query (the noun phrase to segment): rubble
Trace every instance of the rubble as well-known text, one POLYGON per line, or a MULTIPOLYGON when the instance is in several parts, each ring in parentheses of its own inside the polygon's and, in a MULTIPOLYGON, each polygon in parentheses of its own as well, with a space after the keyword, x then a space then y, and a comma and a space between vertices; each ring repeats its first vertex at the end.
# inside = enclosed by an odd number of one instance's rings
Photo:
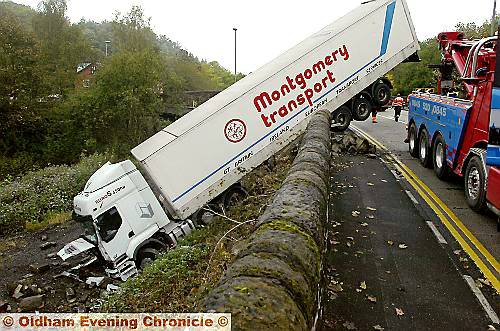
POLYGON ((377 149, 375 145, 371 143, 366 139, 358 136, 352 132, 343 133, 336 133, 335 137, 332 138, 332 153, 337 155, 342 152, 346 152, 353 155, 366 154, 370 158, 376 158, 377 149))
POLYGON ((38 274, 43 273, 49 270, 50 269, 50 265, 45 263, 39 263, 41 264, 34 263, 36 264, 31 264, 30 263, 29 268, 32 273, 38 274))
POLYGON ((11 307, 8 302, 2 301, 0 301, 0 313, 6 313, 11 311, 11 307))
POLYGON ((23 287, 23 285, 19 284, 15 289, 13 295, 11 296, 15 299, 19 299, 24 296, 24 295, 21 291, 23 287))
POLYGON ((24 298, 20 301, 19 306, 20 308, 28 311, 32 311, 43 307, 44 305, 44 296, 43 294, 41 295, 37 295, 29 297, 24 298))
POLYGON ((56 242, 50 241, 51 242, 46 242, 41 245, 40 244, 40 249, 45 250, 49 248, 55 247, 57 244, 56 242))

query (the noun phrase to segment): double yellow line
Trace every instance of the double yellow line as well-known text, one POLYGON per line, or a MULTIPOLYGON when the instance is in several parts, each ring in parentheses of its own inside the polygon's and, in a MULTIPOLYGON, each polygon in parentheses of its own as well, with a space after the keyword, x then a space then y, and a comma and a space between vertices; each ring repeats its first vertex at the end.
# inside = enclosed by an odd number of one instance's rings
POLYGON ((365 132, 356 127, 352 127, 356 132, 363 136, 379 148, 387 153, 388 160, 392 162, 396 168, 405 178, 408 182, 419 194, 431 208, 442 222, 481 271, 485 277, 489 280, 495 290, 500 294, 500 283, 494 272, 500 273, 500 265, 497 261, 481 243, 467 228, 442 200, 424 183, 419 179, 417 175, 396 157, 382 144, 365 132), (464 237, 464 235, 483 257, 488 262, 489 266, 483 261, 467 241, 464 237))

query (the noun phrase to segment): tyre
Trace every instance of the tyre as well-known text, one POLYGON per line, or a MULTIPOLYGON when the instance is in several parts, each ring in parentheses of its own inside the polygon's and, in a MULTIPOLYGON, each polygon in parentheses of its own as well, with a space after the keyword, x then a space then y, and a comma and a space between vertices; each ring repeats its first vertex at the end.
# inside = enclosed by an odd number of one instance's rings
POLYGON ((410 155, 414 157, 418 157, 419 155, 418 141, 417 136, 417 132, 416 127, 414 123, 413 122, 410 126, 408 133, 408 137, 409 141, 408 140, 409 151, 410 155))
POLYGON ((145 248, 142 248, 137 255, 136 261, 136 265, 139 269, 143 269, 152 263, 158 256, 160 254, 159 251, 153 248, 149 247, 145 248))
POLYGON ((234 185, 225 191, 223 198, 223 205, 226 211, 229 207, 236 205, 245 199, 248 195, 247 191, 243 186, 239 185, 234 185))
POLYGON ((429 142, 428 133, 426 129, 423 129, 420 134, 419 139, 419 144, 418 142, 419 148, 419 155, 420 163, 425 167, 430 168, 432 164, 432 157, 431 155, 429 142))
POLYGON ((212 211, 218 212, 220 211, 220 207, 216 204, 211 203, 204 206, 194 213, 191 217, 192 221, 196 224, 194 225, 198 226, 208 225, 212 222, 215 215, 212 211))
POLYGON ((332 117, 332 130, 335 131, 345 131, 349 126, 352 120, 352 114, 350 109, 346 106, 341 106, 341 107, 334 111, 332 117))
POLYGON ((432 152, 433 158, 433 166, 437 177, 442 180, 447 178, 449 173, 449 168, 447 164, 446 151, 446 145, 444 139, 441 135, 438 135, 435 140, 433 146, 432 152))
POLYGON ((482 162, 480 158, 474 155, 467 165, 464 179, 465 185, 465 194, 467 202, 471 208, 475 211, 479 212, 485 209, 486 205, 486 197, 485 180, 486 176, 482 162))
POLYGON ((371 102, 366 96, 362 95, 358 95, 354 101, 353 104, 353 109, 352 114, 354 119, 358 121, 364 121, 369 117, 371 113, 373 108, 373 104, 371 102))
POLYGON ((372 97, 375 104, 379 106, 384 106, 389 101, 391 96, 391 92, 390 88, 387 84, 383 83, 378 83, 374 86, 373 90, 373 94, 372 97))

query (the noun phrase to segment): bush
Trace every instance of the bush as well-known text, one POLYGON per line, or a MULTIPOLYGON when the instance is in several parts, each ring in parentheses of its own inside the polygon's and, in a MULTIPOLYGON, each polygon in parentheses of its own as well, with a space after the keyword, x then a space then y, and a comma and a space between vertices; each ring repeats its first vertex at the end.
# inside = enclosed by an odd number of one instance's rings
POLYGON ((20 231, 24 228, 27 223, 35 223, 44 222, 55 213, 71 211, 73 197, 82 190, 90 175, 107 161, 107 156, 96 154, 95 155, 83 158, 79 163, 72 166, 50 166, 40 170, 29 172, 25 175, 12 181, 6 180, 0 184, 0 236, 20 231))

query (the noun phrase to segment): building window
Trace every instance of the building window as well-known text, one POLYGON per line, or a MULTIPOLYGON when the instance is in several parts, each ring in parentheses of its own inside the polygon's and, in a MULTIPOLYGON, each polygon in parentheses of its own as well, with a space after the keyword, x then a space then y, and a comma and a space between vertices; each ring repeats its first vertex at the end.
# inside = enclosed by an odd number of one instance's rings
POLYGON ((83 87, 88 88, 90 85, 90 80, 88 79, 84 79, 83 82, 83 87))
POLYGON ((100 237, 106 243, 111 241, 116 235, 122 223, 122 219, 117 209, 114 207, 97 217, 97 225, 100 237))

